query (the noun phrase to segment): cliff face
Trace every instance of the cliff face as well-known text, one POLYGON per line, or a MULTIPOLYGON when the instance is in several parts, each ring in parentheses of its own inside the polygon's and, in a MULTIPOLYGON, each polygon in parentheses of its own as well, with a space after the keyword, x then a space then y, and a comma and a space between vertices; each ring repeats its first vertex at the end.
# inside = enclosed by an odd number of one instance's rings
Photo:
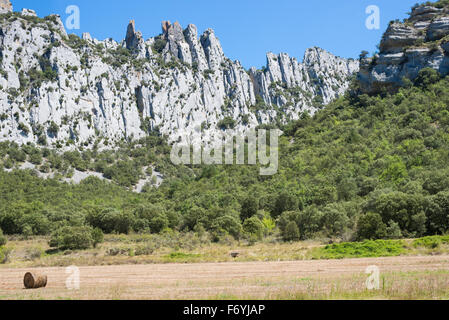
POLYGON ((222 130, 243 132, 260 124, 271 124, 296 118, 306 109, 313 113, 321 102, 326 103, 344 92, 349 84, 348 78, 358 70, 358 61, 342 59, 318 48, 307 49, 303 64, 285 54, 275 55, 270 52, 267 56, 267 67, 263 70, 246 71, 238 61, 232 61, 225 56, 220 43, 213 30, 208 28, 200 37, 195 26, 190 24, 185 30, 178 23, 162 22, 162 35, 146 40, 136 30, 134 20, 129 24, 124 41, 118 43, 111 39, 98 41, 86 33, 81 39, 73 35, 68 36, 58 15, 54 15, 41 19, 31 10, 0 14, 0 140, 13 140, 19 143, 30 142, 66 148, 74 145, 90 147, 96 142, 101 146, 111 146, 115 141, 142 137, 157 128, 173 142, 185 137, 193 142, 201 139, 209 141, 222 130))
POLYGON ((374 93, 384 89, 394 89, 400 86, 404 77, 412 80, 416 78, 420 70, 427 67, 433 68, 445 77, 449 72, 449 6, 438 2, 431 5, 420 5, 413 8, 409 18, 402 22, 397 21, 391 22, 380 43, 380 53, 372 58, 366 58, 361 60, 359 79, 365 92, 374 93))

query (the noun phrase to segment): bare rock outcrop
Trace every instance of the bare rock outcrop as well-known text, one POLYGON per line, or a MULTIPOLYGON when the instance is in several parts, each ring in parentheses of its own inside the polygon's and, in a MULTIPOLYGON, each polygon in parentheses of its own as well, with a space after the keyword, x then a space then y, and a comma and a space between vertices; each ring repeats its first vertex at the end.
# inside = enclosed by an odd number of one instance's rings
POLYGON ((413 7, 409 18, 401 22, 397 21, 391 22, 381 41, 380 52, 372 58, 362 58, 358 77, 363 91, 369 93, 376 93, 384 90, 393 91, 403 85, 403 78, 414 80, 423 68, 432 68, 436 70, 443 76, 449 74, 449 44, 449 6, 424 4, 413 7))

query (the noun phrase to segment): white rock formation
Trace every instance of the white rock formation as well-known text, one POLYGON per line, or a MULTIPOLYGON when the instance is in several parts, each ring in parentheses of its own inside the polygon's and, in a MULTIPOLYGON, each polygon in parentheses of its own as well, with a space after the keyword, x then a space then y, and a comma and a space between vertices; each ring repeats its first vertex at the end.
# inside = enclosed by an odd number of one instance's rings
POLYGON ((307 49, 303 63, 285 54, 267 54, 267 69, 246 71, 238 61, 230 61, 224 54, 219 41, 213 30, 208 29, 200 37, 195 25, 189 25, 184 31, 178 23, 163 22, 163 34, 145 41, 135 27, 133 20, 128 27, 125 40, 119 43, 111 39, 100 41, 85 33, 82 38, 67 35, 59 16, 53 15, 43 19, 35 17, 31 10, 0 15, 0 140, 13 140, 19 143, 31 142, 60 148, 89 147, 97 143, 101 147, 107 147, 120 140, 141 138, 156 128, 173 142, 185 137, 194 142, 200 139, 210 141, 223 130, 242 133, 261 124, 271 124, 297 118, 301 112, 308 110, 313 113, 321 102, 327 103, 347 89, 350 76, 358 71, 358 61, 342 59, 318 48, 307 49))
POLYGON ((363 90, 368 93, 375 93, 384 90, 395 90, 403 84, 403 78, 414 80, 418 75, 420 70, 427 67, 435 69, 443 76, 449 74, 449 6, 438 8, 431 5, 418 5, 413 8, 410 17, 403 22, 395 21, 390 24, 382 39, 380 46, 380 53, 373 58, 366 58, 361 61, 359 77, 363 90))

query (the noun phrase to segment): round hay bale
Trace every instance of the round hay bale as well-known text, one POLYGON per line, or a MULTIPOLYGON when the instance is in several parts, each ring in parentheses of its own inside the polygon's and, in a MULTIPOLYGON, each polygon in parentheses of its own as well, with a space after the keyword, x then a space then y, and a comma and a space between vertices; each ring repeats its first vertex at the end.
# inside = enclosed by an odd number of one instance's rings
POLYGON ((33 289, 42 288, 46 287, 47 283, 47 277, 48 276, 39 274, 27 272, 24 277, 24 285, 26 289, 33 289))

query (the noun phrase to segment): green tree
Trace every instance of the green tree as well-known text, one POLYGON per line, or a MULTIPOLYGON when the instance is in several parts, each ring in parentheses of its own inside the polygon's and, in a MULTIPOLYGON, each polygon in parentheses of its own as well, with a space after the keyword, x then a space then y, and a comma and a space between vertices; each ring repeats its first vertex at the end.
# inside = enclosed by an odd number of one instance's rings
POLYGON ((278 195, 275 202, 273 213, 274 218, 276 218, 286 211, 293 211, 298 209, 298 199, 292 193, 285 191, 281 191, 278 195))
POLYGON ((255 197, 251 195, 248 195, 243 201, 241 205, 241 211, 240 216, 242 220, 243 221, 256 215, 258 210, 259 210, 259 200, 255 197))
POLYGON ((0 247, 5 245, 7 243, 7 239, 6 238, 3 234, 2 230, 0 228, 0 247))
POLYGON ((264 226, 260 219, 256 217, 253 217, 248 219, 244 221, 243 228, 244 232, 248 235, 251 240, 261 240, 263 236, 264 232, 264 226))
POLYGON ((96 246, 104 241, 104 235, 100 228, 96 228, 94 229, 93 229, 91 234, 92 236, 92 242, 94 247, 98 247, 96 246))
POLYGON ((92 228, 83 226, 84 227, 64 227, 60 229, 53 233, 49 242, 50 247, 55 248, 62 250, 82 250, 87 249, 92 247, 94 243, 92 236, 92 228))
POLYGON ((228 234, 232 236, 236 239, 239 239, 242 232, 242 225, 239 219, 236 217, 232 215, 226 215, 216 219, 212 225, 212 230, 218 235, 228 234))
POLYGON ((285 229, 282 233, 282 236, 283 240, 287 242, 292 241, 298 241, 300 238, 300 232, 298 226, 294 221, 290 221, 287 225, 285 229))
POLYGON ((350 221, 345 212, 343 207, 336 204, 331 204, 322 209, 322 217, 321 224, 326 232, 328 236, 341 236, 344 232, 348 226, 350 221))
POLYGON ((357 236, 359 240, 366 240, 364 239, 372 240, 381 239, 386 237, 387 233, 387 226, 384 224, 380 215, 376 213, 369 212, 368 214, 362 215, 359 219, 357 229, 357 236))

